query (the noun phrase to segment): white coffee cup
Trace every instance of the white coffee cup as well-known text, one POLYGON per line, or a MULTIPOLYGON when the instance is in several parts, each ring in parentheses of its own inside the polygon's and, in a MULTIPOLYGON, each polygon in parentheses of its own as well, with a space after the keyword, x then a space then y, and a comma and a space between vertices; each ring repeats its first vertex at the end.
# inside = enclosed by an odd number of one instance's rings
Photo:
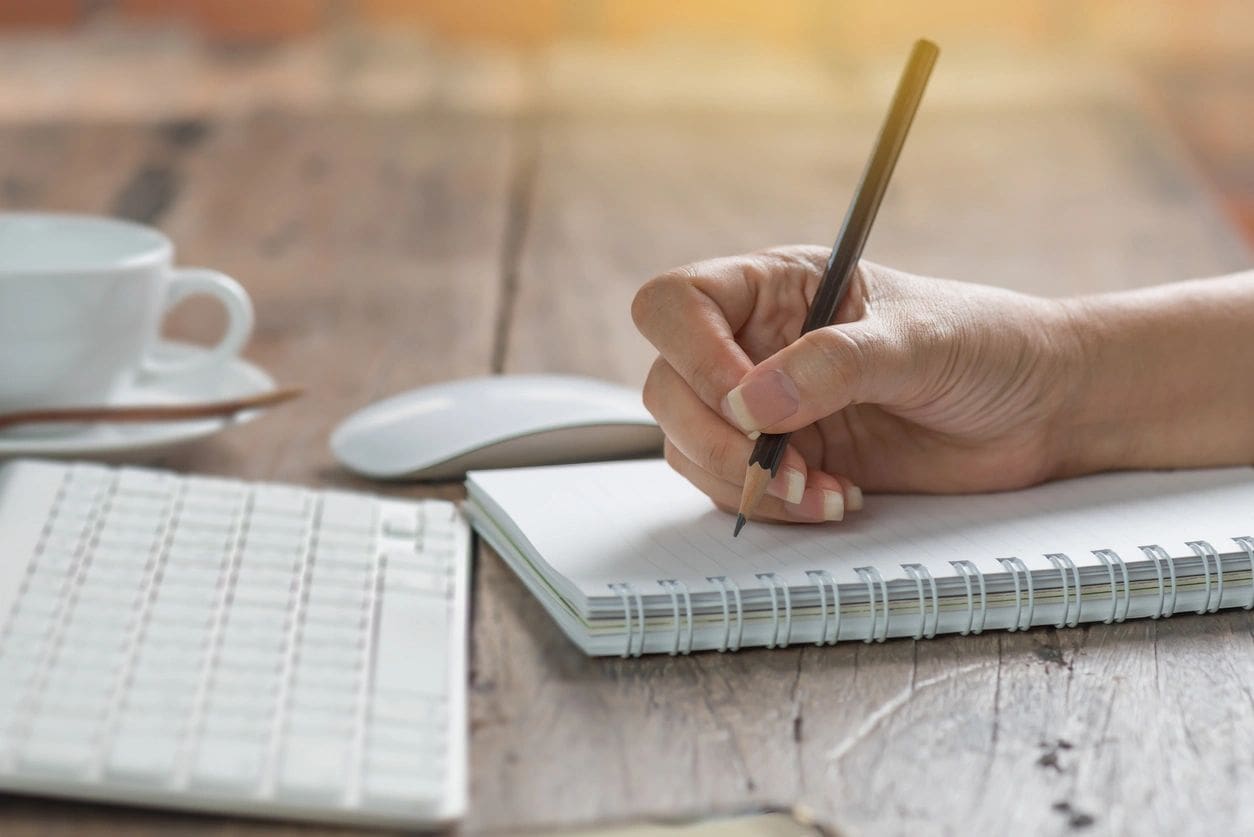
POLYGON ((227 363, 241 351, 251 333, 255 316, 249 296, 235 280, 215 270, 173 267, 173 246, 168 238, 153 228, 130 222, 95 216, 41 213, 0 213, 0 412, 38 407, 106 404, 117 390, 147 379, 172 377, 227 363), (194 295, 211 295, 225 307, 229 321, 218 345, 176 362, 152 356, 166 312, 181 300, 194 295))

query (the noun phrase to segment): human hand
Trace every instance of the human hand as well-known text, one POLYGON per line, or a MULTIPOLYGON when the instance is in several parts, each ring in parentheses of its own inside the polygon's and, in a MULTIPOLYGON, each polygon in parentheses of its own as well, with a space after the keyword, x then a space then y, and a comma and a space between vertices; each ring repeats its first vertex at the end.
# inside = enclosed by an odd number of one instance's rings
POLYGON ((814 522, 839 519, 862 506, 861 491, 968 492, 1017 488, 1039 482, 1058 471, 1066 434, 1061 422, 1078 387, 1080 345, 1066 307, 1058 302, 979 285, 918 277, 863 261, 832 325, 797 338, 826 263, 826 249, 790 247, 693 264, 652 279, 638 291, 631 310, 638 328, 659 351, 644 387, 644 402, 666 433, 665 455, 670 464, 726 511, 736 510, 755 431, 793 434, 777 475, 755 513, 758 519, 814 522))

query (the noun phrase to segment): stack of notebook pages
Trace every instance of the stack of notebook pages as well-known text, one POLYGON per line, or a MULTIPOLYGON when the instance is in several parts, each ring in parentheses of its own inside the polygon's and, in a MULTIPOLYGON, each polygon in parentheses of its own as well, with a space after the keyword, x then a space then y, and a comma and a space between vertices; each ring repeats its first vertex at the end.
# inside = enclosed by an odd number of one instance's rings
POLYGON ((492 545, 574 642, 589 655, 634 655, 811 643, 977 633, 990 629, 1020 630, 1039 625, 1064 626, 1254 606, 1254 468, 1103 474, 1013 492, 964 496, 871 495, 863 511, 839 523, 812 525, 751 524, 733 540, 732 519, 659 460, 473 472, 469 474, 467 512, 476 530, 492 545))

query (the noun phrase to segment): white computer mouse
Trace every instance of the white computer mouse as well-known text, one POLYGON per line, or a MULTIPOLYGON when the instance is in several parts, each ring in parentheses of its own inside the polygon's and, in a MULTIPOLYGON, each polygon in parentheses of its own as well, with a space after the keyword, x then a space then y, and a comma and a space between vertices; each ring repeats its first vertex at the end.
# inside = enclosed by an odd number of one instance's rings
POLYGON ((365 476, 380 479, 453 479, 472 469, 515 467, 655 455, 661 451, 662 433, 641 402, 639 390, 586 377, 558 375, 507 375, 458 380, 417 389, 379 401, 347 417, 329 439, 333 453, 344 466, 365 476))

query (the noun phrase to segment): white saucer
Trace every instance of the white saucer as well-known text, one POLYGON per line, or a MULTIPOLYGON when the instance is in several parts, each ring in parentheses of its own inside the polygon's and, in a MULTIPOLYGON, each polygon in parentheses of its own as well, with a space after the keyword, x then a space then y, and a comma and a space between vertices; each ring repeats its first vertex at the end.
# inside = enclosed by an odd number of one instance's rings
MULTIPOLYGON (((212 435, 228 427, 250 421, 265 411, 253 409, 230 417, 141 424, 72 424, 42 427, 17 427, 0 432, 0 459, 22 456, 65 458, 71 457, 113 460, 141 458, 181 444, 212 435)), ((221 366, 137 384, 117 393, 111 400, 112 405, 134 405, 196 403, 234 398, 274 389, 275 383, 266 372, 242 359, 237 358, 221 366)), ((163 340, 153 352, 160 358, 178 359, 205 352, 205 347, 163 340)))

